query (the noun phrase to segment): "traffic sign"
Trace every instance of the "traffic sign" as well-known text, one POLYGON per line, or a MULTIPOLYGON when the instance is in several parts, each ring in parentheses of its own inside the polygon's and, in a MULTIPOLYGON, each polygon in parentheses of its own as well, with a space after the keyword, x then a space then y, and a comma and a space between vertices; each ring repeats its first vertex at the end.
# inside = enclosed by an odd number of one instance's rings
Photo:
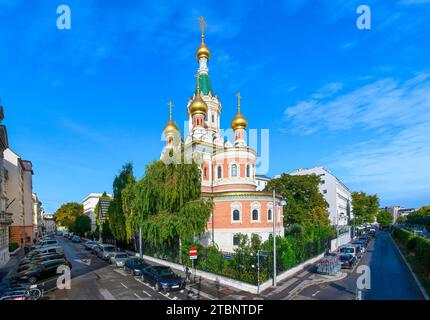
POLYGON ((197 248, 193 247, 191 248, 190 249, 190 259, 194 260, 197 259, 197 252, 198 254, 197 248))

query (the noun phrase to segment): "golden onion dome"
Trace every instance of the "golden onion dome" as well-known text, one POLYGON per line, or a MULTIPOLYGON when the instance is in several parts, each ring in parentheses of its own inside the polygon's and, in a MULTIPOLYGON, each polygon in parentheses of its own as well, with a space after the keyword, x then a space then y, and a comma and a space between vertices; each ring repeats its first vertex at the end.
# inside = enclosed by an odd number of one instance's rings
POLYGON ((163 133, 164 131, 165 135, 178 133, 179 131, 179 129, 175 122, 173 121, 172 112, 173 102, 169 101, 168 106, 169 104, 170 112, 170 117, 169 121, 164 128, 163 133))
POLYGON ((198 62, 201 57, 206 57, 209 61, 210 57, 210 51, 206 44, 205 44, 202 36, 202 41, 196 53, 197 61, 198 59, 198 62))
MULTIPOLYGON (((206 103, 206 101, 205 103, 198 92, 195 97, 191 103, 189 109, 190 114, 193 116, 197 114, 207 115, 208 107, 206 103)), ((197 90, 198 91, 199 93, 199 90, 197 90)))
POLYGON ((164 128, 164 130, 163 130, 166 135, 170 133, 175 133, 179 132, 179 129, 175 122, 171 119, 169 121, 164 128))
POLYGON ((240 129, 244 129, 247 127, 248 123, 246 119, 241 112, 240 105, 242 97, 240 94, 240 93, 237 94, 238 100, 238 111, 236 115, 231 124, 233 129, 233 130, 240 129))
POLYGON ((244 129, 247 127, 248 123, 248 122, 245 117, 244 117, 240 111, 239 110, 232 122, 231 125, 234 131, 235 130, 240 129, 244 129))

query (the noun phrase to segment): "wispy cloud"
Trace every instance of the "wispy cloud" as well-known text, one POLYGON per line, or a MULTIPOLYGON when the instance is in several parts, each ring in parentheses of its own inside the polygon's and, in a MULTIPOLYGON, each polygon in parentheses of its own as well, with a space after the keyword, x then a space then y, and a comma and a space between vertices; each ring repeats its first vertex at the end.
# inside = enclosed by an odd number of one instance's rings
MULTIPOLYGON (((419 73, 414 77, 405 81, 400 81, 393 78, 387 78, 370 83, 352 91, 340 95, 336 94, 336 90, 330 95, 329 91, 324 96, 325 88, 319 90, 308 100, 301 101, 296 104, 285 109, 285 116, 292 131, 304 134, 310 134, 320 131, 336 131, 350 129, 355 127, 365 129, 377 128, 389 125, 390 126, 415 125, 421 122, 430 120, 430 113, 429 109, 430 103, 430 73, 419 73)), ((335 90, 340 86, 331 85, 335 90)))
POLYGON ((285 110, 286 120, 289 124, 289 130, 304 135, 331 133, 344 134, 353 133, 355 139, 364 136, 363 140, 349 145, 346 139, 341 150, 324 159, 322 164, 338 172, 353 189, 360 189, 380 194, 384 201, 399 201, 416 197, 426 198, 430 192, 430 73, 422 72, 403 81, 392 78, 377 80, 350 91, 343 92, 340 85, 330 84, 317 91, 310 99, 301 101, 285 110))

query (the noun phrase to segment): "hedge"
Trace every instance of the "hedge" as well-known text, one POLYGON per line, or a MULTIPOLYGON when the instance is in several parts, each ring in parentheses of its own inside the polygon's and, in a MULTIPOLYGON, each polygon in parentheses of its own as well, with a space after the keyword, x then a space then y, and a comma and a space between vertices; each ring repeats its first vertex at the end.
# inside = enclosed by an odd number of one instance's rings
POLYGON ((397 227, 393 227, 392 232, 393 238, 400 244, 409 251, 407 252, 414 254, 415 258, 415 262, 418 268, 423 275, 428 278, 430 275, 430 240, 420 236, 415 236, 413 232, 397 227))
POLYGON ((9 252, 13 252, 14 251, 19 247, 18 243, 12 242, 14 243, 9 243, 9 252))

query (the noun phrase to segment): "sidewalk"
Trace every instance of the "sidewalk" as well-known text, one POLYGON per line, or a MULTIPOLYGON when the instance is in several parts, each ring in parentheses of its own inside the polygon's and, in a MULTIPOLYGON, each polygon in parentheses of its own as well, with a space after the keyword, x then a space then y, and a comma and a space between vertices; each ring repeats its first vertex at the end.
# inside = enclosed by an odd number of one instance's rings
POLYGON ((20 261, 24 255, 24 250, 22 249, 15 253, 17 254, 13 256, 12 255, 10 260, 4 267, 0 268, 0 290, 4 289, 6 287, 10 284, 10 279, 14 272, 16 271, 20 261))

